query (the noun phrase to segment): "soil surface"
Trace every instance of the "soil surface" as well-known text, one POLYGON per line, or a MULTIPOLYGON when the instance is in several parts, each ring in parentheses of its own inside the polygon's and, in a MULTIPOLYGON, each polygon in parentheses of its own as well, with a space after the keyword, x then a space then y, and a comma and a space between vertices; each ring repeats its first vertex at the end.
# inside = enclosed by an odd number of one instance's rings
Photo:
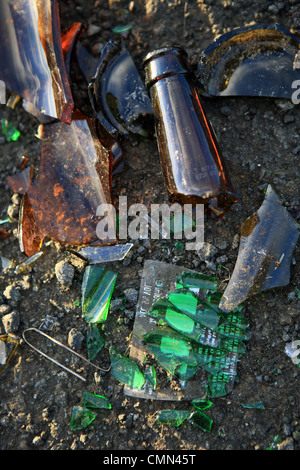
MULTIPOLYGON (((212 432, 205 432, 186 422, 177 428, 159 425, 155 421, 157 411, 164 409, 192 409, 191 404, 183 402, 147 400, 125 396, 122 385, 108 372, 97 371, 70 356, 69 364, 78 367, 88 380, 84 382, 58 367, 30 348, 22 339, 22 332, 29 327, 39 328, 47 316, 55 317, 55 324, 49 334, 64 344, 78 345, 78 351, 86 357, 86 325, 81 313, 81 285, 85 264, 70 254, 65 246, 52 242, 43 248, 43 255, 25 272, 17 273, 11 268, 0 274, 0 298, 1 320, 10 314, 14 321, 13 333, 20 341, 17 351, 0 378, 0 450, 146 450, 150 451, 245 450, 263 450, 270 446, 277 435, 281 438, 280 448, 300 450, 300 405, 299 398, 300 370, 285 353, 286 344, 300 338, 299 283, 299 245, 294 252, 289 285, 253 297, 247 302, 245 314, 249 320, 250 338, 247 342, 247 351, 238 365, 239 381, 228 396, 215 399, 207 413, 213 420, 212 432), (95 421, 84 430, 71 431, 70 424, 73 407, 81 405, 84 390, 106 396, 113 407, 109 410, 97 410, 95 421), (62 285, 54 270, 59 261, 66 261, 75 268, 70 287, 62 285), (240 405, 261 401, 266 409, 245 409, 240 405)), ((212 258, 203 260, 194 252, 180 251, 173 241, 147 243, 137 240, 127 259, 106 265, 118 274, 112 301, 125 298, 125 292, 139 293, 144 260, 153 259, 175 264, 216 276, 226 283, 233 270, 237 256, 241 223, 262 205, 267 184, 271 184, 294 217, 299 213, 299 165, 300 107, 287 101, 260 98, 206 99, 202 102, 213 125, 225 158, 232 181, 241 199, 222 220, 210 220, 205 225, 205 241, 215 246, 212 258)), ((59 1, 62 30, 77 20, 87 26, 81 39, 95 57, 109 38, 113 26, 133 24, 128 47, 142 75, 142 59, 150 50, 168 44, 178 44, 186 49, 191 59, 198 56, 215 37, 234 28, 255 23, 276 23, 290 29, 297 6, 297 0, 282 2, 262 1, 200 0, 196 1, 164 0, 103 1, 99 0, 59 1)), ((18 106, 13 110, 2 105, 0 112, 20 130, 21 136, 17 142, 2 143, 0 147, 0 218, 12 217, 13 221, 0 226, 11 234, 0 242, 0 255, 14 261, 14 267, 25 259, 19 248, 17 232, 20 197, 9 189, 5 178, 17 172, 21 156, 27 155, 37 168, 39 140, 35 137, 38 121, 18 106)), ((133 145, 127 142, 125 152, 126 168, 113 179, 113 196, 128 195, 128 205, 134 202, 153 203, 167 202, 156 143, 149 139, 133 145)), ((106 344, 95 363, 105 370, 109 367, 107 348, 111 344, 123 353, 128 353, 133 326, 136 300, 129 298, 123 311, 115 301, 102 331, 106 344)), ((58 359, 65 354, 57 346, 49 352, 58 359)), ((0 333, 5 335, 6 322, 0 321, 0 333)), ((77 91, 85 92, 79 82, 77 91)))

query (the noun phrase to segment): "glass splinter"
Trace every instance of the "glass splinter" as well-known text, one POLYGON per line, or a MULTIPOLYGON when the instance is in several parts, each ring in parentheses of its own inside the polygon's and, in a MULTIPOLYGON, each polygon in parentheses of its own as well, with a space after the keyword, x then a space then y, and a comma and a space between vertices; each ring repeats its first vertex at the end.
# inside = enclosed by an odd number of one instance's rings
POLYGON ((209 432, 210 432, 212 427, 213 421, 214 420, 210 418, 204 413, 199 410, 198 410, 191 414, 192 415, 188 418, 188 422, 198 427, 204 431, 209 432))
POLYGON ((123 260, 134 245, 131 243, 127 243, 123 245, 121 244, 99 247, 85 247, 81 249, 80 254, 82 256, 88 260, 89 264, 93 264, 104 263, 123 260))
POLYGON ((154 129, 153 112, 150 100, 139 74, 130 54, 120 41, 109 41, 103 49, 101 55, 97 70, 89 85, 89 89, 90 99, 96 116, 103 127, 112 137, 117 138, 118 136, 139 135, 143 137, 152 136, 154 129))
POLYGON ((0 51, 1 65, 0 78, 10 91, 29 101, 40 111, 48 116, 59 119, 65 122, 70 122, 73 108, 73 101, 65 67, 61 41, 58 2, 54 0, 14 0, 0 2, 0 51))
POLYGON ((111 409, 111 404, 107 398, 103 396, 90 393, 85 391, 84 393, 83 391, 83 406, 87 408, 96 408, 111 409))
POLYGON ((179 427, 184 421, 188 419, 191 414, 191 411, 185 410, 163 410, 158 413, 158 415, 156 421, 156 423, 164 425, 174 426, 175 427, 179 427))
POLYGON ((88 357, 90 361, 93 361, 105 344, 105 341, 100 334, 97 324, 91 322, 88 326, 87 332, 86 336, 87 350, 88 357))
POLYGON ((7 177, 7 183, 9 186, 13 191, 13 192, 21 194, 25 194, 31 183, 33 178, 34 172, 34 167, 32 166, 24 169, 18 173, 7 177))
POLYGON ((129 386, 134 389, 140 389, 144 386, 145 380, 144 376, 140 370, 137 364, 136 364, 128 358, 119 353, 114 347, 111 347, 110 350, 111 370, 111 374, 120 382, 129 386))
POLYGON ((117 274, 99 265, 94 265, 92 266, 87 266, 85 270, 82 285, 82 313, 85 320, 90 323, 106 322, 110 302, 116 282, 117 274))
POLYGON ((108 237, 104 240, 99 239, 96 231, 98 223, 101 219, 97 215, 97 208, 102 204, 111 204, 111 163, 108 151, 103 147, 98 138, 95 119, 74 120, 70 125, 60 122, 40 126, 41 148, 41 158, 38 172, 24 196, 20 215, 19 238, 21 251, 30 256, 39 251, 44 238, 48 236, 62 243, 77 245, 97 245, 115 242, 108 237))
POLYGON ((8 335, 1 335, 0 338, 0 374, 2 374, 8 363, 10 361, 14 354, 18 346, 19 342, 15 339, 8 335))
POLYGON ((87 428, 94 420, 96 418, 96 414, 95 414, 88 409, 88 408, 80 406, 76 406, 74 407, 73 407, 70 425, 71 430, 79 430, 87 428))
POLYGON ((291 99, 292 92, 291 87, 292 83, 299 78, 299 70, 295 66, 295 59, 300 49, 300 39, 289 31, 277 25, 261 25, 257 24, 236 29, 221 36, 215 41, 203 52, 202 59, 198 67, 199 80, 205 94, 212 96, 246 96, 282 98, 291 99))
POLYGON ((20 132, 9 122, 5 119, 1 119, 1 122, 2 132, 7 142, 17 141, 20 136, 20 132))
POLYGON ((299 237, 299 226, 294 220, 282 204, 279 198, 269 184, 262 206, 257 212, 244 221, 241 228, 241 241, 237 261, 233 273, 218 307, 225 312, 230 312, 247 298, 252 295, 265 290, 286 285, 290 282, 290 263, 293 251, 299 237))

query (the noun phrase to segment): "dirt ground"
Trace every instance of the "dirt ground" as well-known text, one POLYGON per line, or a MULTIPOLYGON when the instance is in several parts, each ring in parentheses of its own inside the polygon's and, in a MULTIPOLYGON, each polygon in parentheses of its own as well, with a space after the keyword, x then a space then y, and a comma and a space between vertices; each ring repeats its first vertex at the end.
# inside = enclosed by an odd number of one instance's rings
MULTIPOLYGON (((125 396, 123 388, 110 373, 99 373, 81 364, 82 370, 89 378, 84 382, 59 368, 31 349, 22 339, 22 332, 29 327, 38 328, 47 315, 57 318, 51 335, 66 345, 71 330, 75 329, 84 336, 87 328, 80 309, 83 264, 75 261, 65 247, 53 242, 44 248, 44 253, 26 273, 16 274, 13 268, 0 275, 0 305, 2 317, 9 312, 15 312, 20 322, 15 334, 21 341, 14 357, 0 378, 0 450, 146 450, 150 451, 245 450, 265 450, 279 435, 282 449, 300 450, 300 409, 299 392, 300 370, 285 353, 286 344, 300 337, 299 300, 296 294, 299 283, 299 245, 295 250, 291 265, 291 284, 251 298, 246 304, 246 315, 250 322, 246 353, 238 365, 239 380, 232 393, 225 397, 213 399, 213 406, 206 412, 213 420, 212 432, 204 432, 186 422, 177 428, 159 425, 155 421, 155 414, 161 409, 193 409, 189 403, 138 399, 125 396), (95 421, 84 430, 71 431, 70 422, 73 407, 81 404, 84 390, 108 397, 112 405, 111 410, 97 410, 95 421), (68 261, 75 266, 75 274, 70 287, 61 286, 55 274, 55 266, 60 259, 68 261), (266 409, 244 409, 241 404, 262 401, 266 409), (4 292, 9 287, 11 295, 5 297, 4 292)), ((238 251, 237 239, 242 221, 261 206, 266 186, 271 183, 286 207, 295 217, 299 203, 299 165, 300 107, 288 102, 260 98, 207 99, 203 101, 206 112, 214 127, 236 190, 242 197, 222 220, 205 223, 205 241, 217 247, 210 264, 201 261, 195 252, 180 252, 171 240, 166 248, 157 242, 149 245, 137 240, 128 259, 106 265, 118 274, 113 300, 125 298, 124 291, 129 288, 139 291, 144 259, 154 259, 176 264, 224 279, 233 271, 238 251)), ((270 1, 156 0, 142 1, 67 0, 60 3, 62 29, 75 21, 83 22, 87 27, 83 39, 95 56, 110 37, 113 26, 132 24, 133 39, 128 46, 142 74, 141 59, 154 48, 173 43, 183 46, 191 57, 195 57, 218 35, 239 26, 255 23, 277 23, 287 28, 291 28, 293 15, 297 10, 297 1, 275 2, 270 1), (93 35, 88 25, 100 26, 93 35)), ((6 177, 14 173, 21 156, 28 155, 38 169, 36 131, 38 122, 20 107, 14 110, 1 106, 0 117, 7 117, 22 132, 18 142, 2 143, 0 147, 0 219, 6 219, 8 209, 15 220, 2 226, 12 234, 0 243, 0 254, 18 264, 24 260, 16 237, 19 199, 7 186, 6 177)), ((128 196, 128 202, 167 202, 155 140, 126 146, 124 171, 114 177, 113 190, 115 198, 120 194, 128 196)), ((108 367, 107 346, 112 344, 123 353, 128 352, 136 304, 127 301, 125 310, 113 308, 103 329, 106 345, 97 362, 103 369, 108 367)), ((84 340, 79 353, 87 354, 84 340)), ((1 321, 0 333, 5 334, 4 325, 1 321)))

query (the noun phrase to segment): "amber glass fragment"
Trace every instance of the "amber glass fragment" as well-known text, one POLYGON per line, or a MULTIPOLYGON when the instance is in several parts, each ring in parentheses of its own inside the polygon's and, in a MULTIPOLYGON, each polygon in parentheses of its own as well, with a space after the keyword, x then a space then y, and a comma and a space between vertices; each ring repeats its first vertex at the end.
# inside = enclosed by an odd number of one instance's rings
POLYGON ((225 312, 230 312, 250 296, 259 292, 288 284, 290 280, 290 265, 292 254, 299 237, 299 226, 282 204, 278 196, 269 184, 264 202, 257 212, 244 221, 241 228, 241 239, 237 261, 230 280, 218 307, 225 312))
POLYGON ((145 137, 153 135, 154 126, 153 117, 153 112, 150 100, 133 60, 127 49, 122 45, 120 41, 109 41, 102 50, 100 59, 95 76, 93 77, 89 86, 89 91, 91 102, 97 117, 102 126, 115 138, 130 134, 145 137))
POLYGON ((204 51, 198 68, 199 80, 205 93, 211 96, 259 96, 291 99, 292 91, 291 87, 293 82, 300 79, 300 70, 295 67, 295 59, 300 49, 300 38, 281 27, 276 25, 253 25, 236 29, 221 36, 204 51))
POLYGON ((30 102, 45 115, 70 123, 73 106, 73 101, 66 71, 62 49, 58 4, 56 0, 7 0, 0 2, 0 55, 1 61, 0 78, 9 90, 30 102))
POLYGON ((219 215, 224 213, 237 199, 225 170, 223 159, 211 126, 206 117, 195 85, 195 81, 189 64, 187 55, 183 49, 170 46, 159 49, 148 54, 144 61, 146 76, 146 82, 149 89, 156 120, 156 126, 158 145, 166 186, 172 202, 193 203, 205 203, 207 213, 219 215))
POLYGON ((109 153, 101 144, 96 133, 94 118, 74 121, 69 125, 58 121, 41 127, 41 159, 38 173, 24 196, 20 218, 20 229, 19 233, 21 250, 30 256, 39 250, 44 237, 49 236, 62 243, 81 245, 109 243, 116 240, 99 240, 96 233, 96 226, 100 219, 96 214, 99 204, 112 204, 110 183, 112 164, 109 153))

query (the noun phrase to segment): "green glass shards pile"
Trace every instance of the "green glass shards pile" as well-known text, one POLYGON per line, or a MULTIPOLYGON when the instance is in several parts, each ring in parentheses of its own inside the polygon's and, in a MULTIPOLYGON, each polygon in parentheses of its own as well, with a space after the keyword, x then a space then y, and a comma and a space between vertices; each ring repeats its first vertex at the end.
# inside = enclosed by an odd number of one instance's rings
POLYGON ((201 368, 208 372, 208 377, 206 387, 206 394, 210 397, 222 396, 232 391, 234 383, 237 378, 237 363, 245 352, 245 346, 244 341, 248 339, 247 332, 248 322, 242 313, 243 307, 238 308, 228 314, 224 314, 218 307, 222 293, 217 291, 217 279, 201 274, 185 271, 176 278, 176 290, 169 292, 166 296, 155 301, 148 314, 157 320, 157 326, 144 336, 145 343, 161 367, 173 376, 177 376, 182 381, 188 380, 201 368))

